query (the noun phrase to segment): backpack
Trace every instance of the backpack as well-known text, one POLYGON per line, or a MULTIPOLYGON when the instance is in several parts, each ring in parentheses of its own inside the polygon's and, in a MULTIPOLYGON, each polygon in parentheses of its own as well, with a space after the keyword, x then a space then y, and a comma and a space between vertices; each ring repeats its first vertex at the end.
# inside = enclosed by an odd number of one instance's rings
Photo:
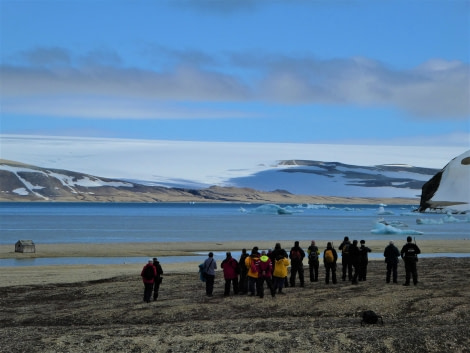
POLYGON ((250 259, 250 267, 251 271, 253 274, 258 273, 258 268, 256 262, 260 260, 258 259, 254 260, 256 259, 252 257, 250 259))
POLYGON ((300 251, 298 249, 295 249, 291 250, 291 260, 296 261, 300 261, 302 257, 300 251))
POLYGON ((332 263, 334 262, 334 258, 333 251, 331 249, 327 249, 324 254, 324 262, 327 263, 332 263))
POLYGON ((376 324, 379 322, 379 318, 383 326, 383 321, 382 316, 378 315, 373 311, 371 310, 367 310, 362 313, 362 317, 361 326, 364 324, 376 324))
POLYGON ((144 278, 148 280, 150 280, 154 278, 155 277, 154 268, 153 266, 147 266, 144 271, 144 278))
POLYGON ((349 243, 345 243, 342 248, 342 254, 344 255, 348 255, 349 253, 350 244, 349 243))
POLYGON ((314 249, 311 250, 309 254, 309 261, 312 261, 313 262, 318 260, 318 250, 314 248, 314 249))

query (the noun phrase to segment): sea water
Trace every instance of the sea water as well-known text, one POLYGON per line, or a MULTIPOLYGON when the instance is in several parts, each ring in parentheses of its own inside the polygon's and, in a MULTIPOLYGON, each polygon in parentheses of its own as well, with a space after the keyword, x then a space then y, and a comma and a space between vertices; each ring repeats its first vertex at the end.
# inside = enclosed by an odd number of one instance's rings
MULTIPOLYGON (((297 240, 306 245, 315 240, 320 244, 330 241, 338 245, 346 235, 351 239, 383 240, 385 246, 390 239, 405 241, 407 235, 411 235, 418 241, 422 239, 439 239, 460 240, 470 238, 470 222, 467 215, 425 214, 413 212, 418 206, 402 205, 276 205, 267 205, 232 203, 209 204, 205 203, 0 203, 0 244, 13 246, 19 239, 32 239, 37 245, 51 243, 111 243, 140 242, 210 242, 221 243, 229 241, 250 241, 280 240, 289 242, 281 245, 288 247, 297 240)), ((12 266, 28 264, 53 264, 59 260, 29 259, 30 263, 7 259, 0 259, 0 266, 12 266)), ((139 261, 143 259, 110 258, 103 260, 94 259, 93 263, 116 263, 139 261)), ((89 258, 77 258, 78 263, 88 263, 89 258)))

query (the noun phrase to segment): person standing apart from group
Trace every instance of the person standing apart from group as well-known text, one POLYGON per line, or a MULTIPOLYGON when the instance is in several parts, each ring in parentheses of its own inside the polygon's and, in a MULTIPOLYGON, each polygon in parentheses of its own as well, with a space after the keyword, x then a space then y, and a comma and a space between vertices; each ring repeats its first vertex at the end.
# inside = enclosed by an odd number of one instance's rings
POLYGON ((317 282, 318 280, 319 258, 320 252, 318 248, 315 244, 315 240, 312 240, 310 245, 307 250, 308 256, 309 272, 310 278, 310 282, 317 282))
POLYGON ((387 268, 386 277, 386 283, 390 283, 391 278, 392 276, 393 283, 397 283, 397 269, 399 261, 400 253, 400 252, 396 246, 395 246, 393 241, 390 241, 388 246, 384 249, 384 253, 385 261, 387 265, 386 270, 387 268))
POLYGON ((329 284, 330 276, 330 271, 331 273, 332 281, 333 285, 337 283, 336 271, 337 261, 337 253, 335 249, 333 247, 331 242, 327 242, 327 247, 324 251, 323 256, 323 260, 326 272, 325 281, 326 284, 329 284))
POLYGON ((214 285, 215 277, 215 270, 217 269, 217 265, 216 262, 213 257, 213 253, 209 251, 208 257, 205 261, 204 264, 204 268, 206 283, 206 295, 212 298, 214 285))
POLYGON ((141 276, 143 281, 144 287, 144 294, 143 298, 144 302, 149 303, 151 298, 154 283, 157 272, 155 267, 153 264, 153 259, 149 259, 148 262, 143 268, 141 272, 141 276))
POLYGON ((153 296, 154 301, 158 300, 160 284, 162 283, 162 279, 163 271, 161 266, 160 263, 157 258, 153 258, 153 264, 156 269, 156 275, 154 279, 153 296))
POLYGON ((349 249, 351 245, 351 243, 348 236, 345 236, 343 242, 340 244, 339 249, 341 251, 342 257, 342 280, 345 281, 346 279, 346 275, 348 276, 348 280, 352 280, 352 267, 351 260, 349 254, 349 249))
POLYGON ((406 274, 404 286, 409 286, 411 277, 412 277, 414 285, 417 285, 418 281, 417 265, 418 257, 421 252, 419 248, 416 244, 412 243, 411 235, 407 237, 407 242, 402 248, 401 253, 400 251, 401 256, 404 261, 405 265, 405 270, 406 274))
POLYGON ((291 269, 290 286, 295 288, 295 281, 297 273, 299 278, 300 287, 304 287, 304 275, 303 260, 305 256, 305 252, 303 250, 299 245, 299 241, 295 241, 294 246, 290 251, 289 257, 291 261, 291 269))
POLYGON ((221 266, 224 274, 225 284, 224 296, 229 296, 231 284, 232 284, 234 294, 237 295, 239 291, 239 284, 238 279, 239 265, 237 261, 232 257, 231 252, 226 252, 226 258, 222 261, 221 266))

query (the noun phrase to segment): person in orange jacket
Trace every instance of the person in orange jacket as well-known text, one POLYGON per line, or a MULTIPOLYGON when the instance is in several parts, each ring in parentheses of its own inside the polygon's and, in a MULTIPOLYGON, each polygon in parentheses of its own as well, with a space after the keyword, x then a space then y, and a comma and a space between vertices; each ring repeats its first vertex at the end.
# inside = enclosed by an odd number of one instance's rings
POLYGON ((255 295, 255 286, 256 288, 256 294, 259 295, 258 272, 258 263, 260 260, 260 255, 258 251, 258 247, 254 247, 250 255, 245 260, 245 264, 248 269, 248 284, 250 295, 253 296, 255 295))
POLYGON ((273 285, 274 291, 278 291, 279 294, 286 294, 282 291, 288 272, 288 266, 291 265, 286 253, 285 255, 280 253, 275 260, 273 275, 273 285))

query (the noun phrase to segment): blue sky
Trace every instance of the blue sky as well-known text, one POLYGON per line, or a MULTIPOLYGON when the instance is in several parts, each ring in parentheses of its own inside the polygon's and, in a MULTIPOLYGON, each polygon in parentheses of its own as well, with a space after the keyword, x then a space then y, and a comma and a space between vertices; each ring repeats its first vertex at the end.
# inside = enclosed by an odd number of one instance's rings
POLYGON ((201 141, 378 144, 387 145, 447 145, 470 148, 470 2, 462 0, 410 1, 205 0, 111 1, 1 1, 1 133, 41 135, 201 141))

